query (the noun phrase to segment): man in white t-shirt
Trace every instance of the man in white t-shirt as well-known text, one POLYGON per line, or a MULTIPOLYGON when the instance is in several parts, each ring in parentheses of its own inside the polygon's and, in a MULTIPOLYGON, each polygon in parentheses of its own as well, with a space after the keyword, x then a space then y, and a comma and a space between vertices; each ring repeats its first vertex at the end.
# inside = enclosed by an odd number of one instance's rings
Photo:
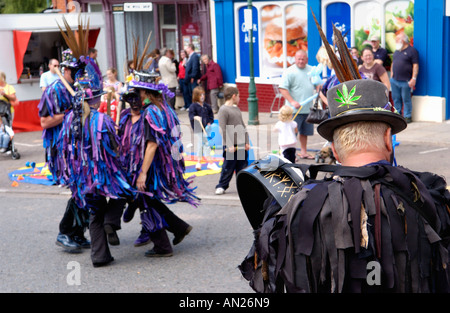
POLYGON ((56 69, 59 65, 59 61, 56 59, 51 59, 49 62, 49 71, 46 72, 41 75, 40 80, 40 86, 43 92, 50 84, 51 84, 59 78, 59 77, 56 73, 55 67, 56 69))
POLYGON ((307 73, 312 71, 312 66, 308 65, 308 59, 307 52, 303 50, 298 50, 295 55, 295 64, 291 65, 283 74, 282 82, 279 89, 286 101, 286 104, 292 107, 294 115, 300 110, 299 114, 296 115, 295 122, 297 122, 301 152, 300 150, 300 158, 305 159, 314 159, 314 156, 309 155, 307 152, 307 136, 312 136, 314 133, 314 125, 305 121, 310 111, 310 108, 313 102, 312 100, 302 106, 299 104, 303 101, 314 95, 315 91, 315 87, 307 73))

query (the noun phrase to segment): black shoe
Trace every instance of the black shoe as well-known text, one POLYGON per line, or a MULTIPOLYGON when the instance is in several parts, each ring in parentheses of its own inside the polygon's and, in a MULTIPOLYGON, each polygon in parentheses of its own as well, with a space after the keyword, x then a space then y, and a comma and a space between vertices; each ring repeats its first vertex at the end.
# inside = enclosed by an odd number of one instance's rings
POLYGON ((80 247, 84 249, 88 249, 91 248, 91 244, 90 241, 83 236, 83 237, 78 236, 74 236, 73 239, 76 243, 80 245, 80 247))
POLYGON ((59 233, 57 237, 56 244, 64 248, 67 252, 76 253, 80 253, 81 251, 81 246, 71 238, 67 235, 59 233))
POLYGON ((186 229, 185 232, 180 235, 175 235, 174 239, 173 240, 173 245, 177 245, 178 244, 184 239, 186 235, 188 235, 193 228, 193 227, 189 225, 186 229))
POLYGON ((152 249, 145 252, 145 256, 148 257, 169 257, 173 256, 173 252, 156 252, 153 247, 152 249))
POLYGON ((135 212, 138 208, 137 201, 133 201, 133 202, 128 203, 127 207, 124 212, 123 215, 123 221, 126 223, 130 222, 133 219, 135 212))
POLYGON ((120 245, 120 242, 119 237, 118 237, 116 232, 112 226, 107 224, 107 225, 104 226, 104 229, 107 235, 107 237, 109 244, 114 246, 116 245, 120 245))
POLYGON ((410 117, 406 117, 405 119, 407 123, 411 123, 412 122, 412 118, 410 117))
POLYGON ((96 268, 105 266, 109 264, 114 261, 114 259, 112 256, 108 261, 102 262, 95 262, 94 261, 93 266, 96 268))

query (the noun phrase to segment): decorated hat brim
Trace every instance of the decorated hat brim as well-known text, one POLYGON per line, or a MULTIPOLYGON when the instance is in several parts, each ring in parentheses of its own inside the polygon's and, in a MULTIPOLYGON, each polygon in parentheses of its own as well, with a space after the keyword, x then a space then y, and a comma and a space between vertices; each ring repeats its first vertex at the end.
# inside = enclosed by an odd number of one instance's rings
POLYGON ((385 111, 370 111, 366 110, 362 111, 358 110, 359 111, 347 112, 339 116, 333 117, 326 120, 319 124, 317 128, 317 132, 324 138, 329 141, 333 141, 333 136, 334 130, 342 126, 350 123, 363 121, 380 122, 384 122, 390 125, 392 135, 396 134, 404 130, 407 126, 406 120, 400 115, 396 113, 385 111))
POLYGON ((129 88, 142 89, 157 91, 159 91, 166 95, 170 97, 174 97, 175 95, 174 93, 169 90, 168 86, 162 83, 157 83, 157 84, 132 80, 131 79, 128 86, 129 88))

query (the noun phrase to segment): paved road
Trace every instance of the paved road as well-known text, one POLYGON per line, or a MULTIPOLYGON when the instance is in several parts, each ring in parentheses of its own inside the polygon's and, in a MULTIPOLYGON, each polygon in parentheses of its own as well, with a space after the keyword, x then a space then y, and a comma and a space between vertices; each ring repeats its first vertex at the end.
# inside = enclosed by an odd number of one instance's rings
POLYGON ((51 195, 33 195, 11 194, 1 196, 0 245, 0 292, 166 292, 170 293, 187 292, 192 293, 239 292, 250 292, 248 285, 241 276, 237 267, 249 250, 252 239, 251 230, 239 206, 219 205, 203 205, 198 208, 193 208, 186 204, 171 205, 174 212, 195 227, 183 242, 174 247, 174 256, 169 258, 146 258, 143 253, 152 246, 134 247, 133 243, 140 231, 140 225, 137 216, 129 223, 123 225, 119 233, 121 244, 110 248, 115 260, 110 266, 102 268, 93 268, 88 249, 80 254, 71 254, 63 252, 55 243, 59 223, 68 197, 51 195), (79 268, 79 281, 72 271, 79 268), (74 260, 75 267, 71 267, 74 260))

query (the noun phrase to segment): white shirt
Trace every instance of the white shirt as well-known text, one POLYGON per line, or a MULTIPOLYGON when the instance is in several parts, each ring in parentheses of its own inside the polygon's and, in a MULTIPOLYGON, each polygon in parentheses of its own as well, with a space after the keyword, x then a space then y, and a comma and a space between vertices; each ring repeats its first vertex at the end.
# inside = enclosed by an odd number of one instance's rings
POLYGON ((278 137, 278 143, 282 151, 283 151, 288 148, 292 147, 296 147, 297 139, 295 132, 296 127, 297 129, 297 123, 294 121, 290 120, 286 122, 278 121, 274 126, 274 131, 275 131, 279 132, 278 137))
POLYGON ((40 78, 40 87, 47 87, 59 78, 59 76, 55 73, 54 75, 51 71, 47 71, 42 74, 40 78))

